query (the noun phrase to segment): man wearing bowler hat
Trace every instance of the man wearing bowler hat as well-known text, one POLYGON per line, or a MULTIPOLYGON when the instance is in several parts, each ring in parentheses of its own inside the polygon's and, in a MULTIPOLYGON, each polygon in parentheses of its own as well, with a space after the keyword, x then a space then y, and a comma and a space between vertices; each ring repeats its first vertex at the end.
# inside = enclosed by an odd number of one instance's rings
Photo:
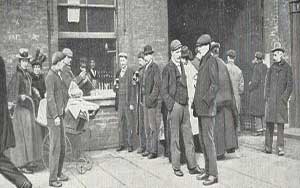
POLYGON ((116 76, 117 74, 116 80, 114 86, 114 90, 118 95, 118 110, 119 132, 119 148, 117 148, 117 152, 125 149, 125 145, 127 144, 128 153, 133 151, 132 139, 133 133, 134 112, 136 101, 136 94, 135 87, 133 84, 132 79, 134 72, 129 66, 128 68, 127 54, 122 51, 119 55, 121 69, 117 71, 116 76), (127 138, 125 137, 127 134, 127 138))
POLYGON ((216 107, 216 97, 218 90, 219 84, 218 69, 217 60, 211 55, 210 49, 211 37, 207 34, 202 34, 198 39, 196 45, 197 54, 193 64, 199 64, 197 81, 195 91, 194 99, 193 103, 194 115, 198 117, 199 131, 199 136, 201 147, 203 151, 205 162, 205 173, 197 176, 197 180, 206 180, 202 183, 205 185, 210 185, 218 182, 218 172, 216 158, 216 153, 214 140, 213 131, 215 125, 216 107))
POLYGON ((284 124, 288 122, 288 101, 292 91, 293 87, 293 76, 291 67, 283 58, 284 53, 284 49, 280 47, 276 47, 272 50, 274 63, 273 63, 268 71, 266 79, 265 93, 266 101, 266 122, 265 145, 265 153, 272 153, 273 134, 274 130, 274 124, 277 124, 277 146, 276 150, 278 155, 280 156, 284 155, 284 124))
POLYGON ((181 132, 183 141, 185 147, 185 151, 189 172, 191 174, 200 174, 202 170, 198 167, 195 156, 195 149, 193 140, 193 136, 191 127, 189 110, 188 99, 187 77, 185 71, 183 63, 181 61, 181 49, 182 45, 179 40, 173 40, 170 45, 171 53, 171 59, 168 63, 163 70, 162 77, 162 96, 168 110, 168 114, 170 121, 171 144, 170 142, 171 150, 171 160, 173 169, 176 176, 182 176, 184 175, 180 168, 180 158, 181 150, 179 142, 181 132))
POLYGON ((161 99, 160 95, 161 79, 161 75, 160 70, 157 64, 153 60, 153 56, 154 51, 152 50, 152 46, 146 45, 144 48, 144 58, 147 64, 146 64, 143 77, 142 90, 144 109, 144 122, 146 134, 146 150, 143 154, 144 157, 148 156, 148 159, 153 159, 157 157, 158 151, 158 137, 159 129, 161 122, 161 99))

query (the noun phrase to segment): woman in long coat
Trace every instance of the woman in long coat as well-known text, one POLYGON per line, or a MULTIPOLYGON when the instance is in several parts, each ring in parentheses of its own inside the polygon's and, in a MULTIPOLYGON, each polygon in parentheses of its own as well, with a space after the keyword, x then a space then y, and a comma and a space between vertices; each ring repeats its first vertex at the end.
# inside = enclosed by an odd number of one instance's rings
POLYGON ((16 147, 10 150, 10 157, 12 161, 22 172, 27 173, 33 173, 33 167, 36 166, 31 163, 41 159, 42 138, 41 129, 35 122, 35 113, 34 104, 32 100, 32 86, 31 88, 32 81, 27 69, 28 64, 30 56, 28 54, 28 49, 20 49, 20 54, 17 55, 19 62, 17 69, 12 78, 9 84, 8 97, 8 101, 14 103, 15 107, 13 117, 13 125, 16 141, 16 147))
POLYGON ((263 54, 260 52, 256 52, 255 55, 255 60, 252 62, 255 63, 252 78, 250 84, 249 82, 250 98, 250 113, 252 117, 252 118, 255 122, 255 127, 256 135, 259 135, 264 129, 265 103, 264 92, 265 80, 267 72, 267 67, 268 66, 263 63, 263 54))

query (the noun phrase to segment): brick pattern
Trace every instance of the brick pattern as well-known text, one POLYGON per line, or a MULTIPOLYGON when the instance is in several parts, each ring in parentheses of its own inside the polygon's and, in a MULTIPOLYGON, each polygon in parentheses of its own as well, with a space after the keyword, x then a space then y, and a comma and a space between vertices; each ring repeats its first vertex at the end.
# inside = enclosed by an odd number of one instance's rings
POLYGON ((7 76, 7 80, 9 81, 13 72, 15 71, 17 60, 15 56, 18 52, 19 48, 28 48, 33 56, 34 55, 36 48, 40 48, 44 53, 48 53, 47 30, 47 11, 46 0, 0 0, 0 34, 1 32, 0 39, 0 52, 6 62, 7 76))

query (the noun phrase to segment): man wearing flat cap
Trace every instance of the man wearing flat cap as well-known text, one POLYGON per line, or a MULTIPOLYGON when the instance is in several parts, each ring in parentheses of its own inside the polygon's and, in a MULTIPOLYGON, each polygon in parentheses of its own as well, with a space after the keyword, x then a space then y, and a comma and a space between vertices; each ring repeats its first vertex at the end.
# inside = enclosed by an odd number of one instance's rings
POLYGON ((288 122, 288 101, 292 91, 293 87, 293 76, 291 67, 283 58, 284 53, 284 49, 280 47, 277 47, 272 50, 273 56, 273 63, 267 73, 265 90, 266 104, 266 122, 265 145, 265 153, 272 153, 273 134, 274 130, 274 124, 277 124, 277 145, 276 151, 279 156, 284 155, 284 124, 288 122))
POLYGON ((197 176, 197 180, 204 180, 203 185, 210 185, 218 182, 218 172, 216 158, 216 153, 213 132, 215 126, 216 106, 216 97, 218 90, 219 85, 218 68, 217 62, 216 58, 211 55, 210 49, 211 37, 207 34, 202 34, 198 39, 196 45, 196 51, 197 53, 193 63, 198 66, 198 74, 194 97, 193 106, 194 111, 193 114, 194 116, 198 117, 199 131, 199 138, 202 149, 203 147, 203 151, 205 162, 205 172, 202 174, 197 176))
POLYGON ((182 45, 179 40, 173 40, 170 45, 171 55, 171 59, 168 64, 164 67, 162 75, 162 96, 168 110, 169 114, 170 123, 171 143, 170 142, 171 150, 171 160, 173 169, 176 176, 182 176, 184 175, 180 168, 180 158, 181 150, 179 142, 180 134, 182 134, 183 141, 185 148, 185 154, 187 159, 187 163, 190 174, 197 174, 201 173, 201 169, 198 167, 195 155, 193 136, 191 128, 188 100, 188 96, 187 79, 183 63, 181 61, 181 51, 182 45))
POLYGON ((73 56, 73 52, 68 48, 64 48, 62 52, 65 56, 63 70, 62 68, 61 75, 65 88, 65 90, 67 93, 70 86, 72 80, 73 81, 75 77, 71 69, 71 65, 73 56))
MULTIPOLYGON (((236 58, 236 51, 231 49, 227 51, 227 68, 229 72, 231 80, 235 98, 237 109, 239 114, 240 114, 241 106, 241 96, 239 95, 242 95, 244 91, 244 79, 243 74, 240 68, 235 64, 236 58)), ((240 122, 237 128, 237 131, 240 132, 240 122)))
POLYGON ((263 63, 263 55, 260 51, 255 53, 255 58, 252 62, 254 63, 253 73, 251 81, 249 84, 250 98, 250 113, 252 117, 252 122, 255 122, 255 135, 262 135, 263 132, 265 127, 264 123, 265 121, 264 117, 265 115, 265 100, 264 96, 265 80, 268 68, 266 67, 268 66, 263 63))
POLYGON ((114 86, 114 90, 118 96, 118 111, 119 133, 119 148, 117 148, 117 152, 118 151, 124 150, 126 145, 129 153, 133 151, 133 145, 132 140, 133 136, 134 116, 134 111, 136 104, 136 90, 133 84, 132 79, 134 72, 129 66, 128 68, 127 54, 123 52, 119 54, 120 66, 121 69, 117 71, 116 76, 117 74, 116 80, 114 86), (127 138, 125 137, 127 134, 127 138))
POLYGON ((67 181, 68 177, 62 173, 63 165, 65 154, 65 129, 63 124, 64 110, 67 103, 64 90, 65 88, 61 76, 61 71, 64 65, 64 61, 65 55, 61 52, 55 52, 52 57, 52 64, 50 69, 46 77, 46 89, 47 97, 46 95, 47 103, 47 122, 49 130, 50 141, 49 162, 49 168, 50 172, 49 185, 53 187, 61 187, 62 185, 61 181, 67 181))
POLYGON ((225 152, 230 153, 234 152, 238 147, 237 129, 238 123, 238 114, 236 106, 235 101, 231 79, 225 63, 220 57, 219 59, 219 54, 220 44, 216 42, 211 42, 211 49, 212 55, 216 58, 218 65, 219 83, 219 87, 218 92, 216 97, 217 109, 216 120, 216 124, 214 128, 214 138, 217 156, 218 160, 225 158, 225 152))
POLYGON ((161 98, 160 94, 161 82, 161 74, 160 70, 158 66, 153 59, 153 55, 154 51, 152 50, 152 46, 146 45, 144 48, 144 58, 146 62, 144 73, 142 86, 142 90, 144 109, 144 120, 146 135, 146 150, 143 154, 144 157, 148 156, 148 159, 153 159, 157 157, 158 151, 158 140, 159 130, 161 123, 161 98))

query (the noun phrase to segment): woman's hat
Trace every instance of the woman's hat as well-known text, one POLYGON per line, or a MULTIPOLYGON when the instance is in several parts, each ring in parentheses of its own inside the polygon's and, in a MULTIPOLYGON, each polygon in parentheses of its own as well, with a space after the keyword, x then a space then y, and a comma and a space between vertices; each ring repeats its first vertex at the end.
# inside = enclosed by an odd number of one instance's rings
POLYGON ((31 62, 32 67, 33 66, 37 65, 42 66, 43 62, 47 59, 46 55, 41 52, 40 53, 40 49, 37 49, 36 52, 36 54, 34 58, 31 62))
POLYGON ((19 49, 19 54, 16 55, 17 58, 22 59, 29 59, 33 56, 30 56, 27 48, 23 48, 19 49))

